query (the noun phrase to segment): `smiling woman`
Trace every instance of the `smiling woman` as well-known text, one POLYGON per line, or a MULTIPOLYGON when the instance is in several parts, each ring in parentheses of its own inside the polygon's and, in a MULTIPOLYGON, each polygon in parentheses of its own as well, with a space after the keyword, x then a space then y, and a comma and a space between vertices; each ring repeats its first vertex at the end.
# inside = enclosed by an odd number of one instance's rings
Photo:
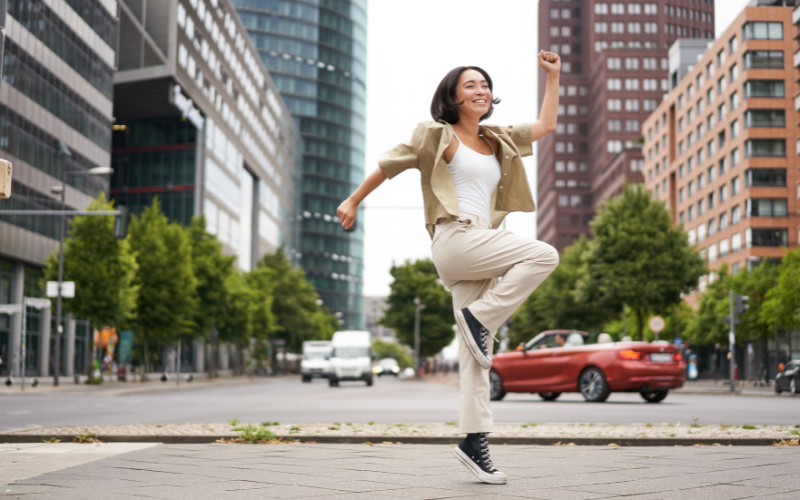
POLYGON ((432 242, 432 255, 439 277, 452 294, 459 340, 460 393, 461 397, 459 431, 467 435, 455 450, 456 457, 481 481, 492 484, 505 484, 506 474, 495 469, 489 454, 487 434, 494 431, 493 417, 489 409, 491 353, 496 331, 558 265, 558 254, 551 245, 498 229, 509 212, 534 212, 535 205, 521 158, 532 155, 532 143, 555 130, 557 122, 559 76, 562 62, 556 53, 541 51, 537 56, 539 65, 547 74, 547 85, 539 119, 532 122, 508 126, 481 125, 482 121, 490 117, 499 100, 493 97, 493 81, 486 71, 476 66, 460 66, 450 71, 438 85, 431 106, 432 121, 419 123, 408 143, 401 144, 380 156, 379 166, 336 211, 344 229, 353 227, 360 202, 387 179, 409 169, 420 170, 426 223, 432 242))

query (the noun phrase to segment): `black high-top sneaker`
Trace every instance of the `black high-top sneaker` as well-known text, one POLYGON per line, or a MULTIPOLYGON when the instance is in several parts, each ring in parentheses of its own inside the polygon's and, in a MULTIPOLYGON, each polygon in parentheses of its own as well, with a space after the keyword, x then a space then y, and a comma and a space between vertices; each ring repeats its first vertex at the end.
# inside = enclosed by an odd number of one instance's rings
POLYGON ((489 332, 472 314, 467 307, 455 312, 455 316, 457 327, 460 337, 480 366, 486 369, 491 368, 492 364, 492 360, 488 353, 487 338, 489 332))
POLYGON ((488 445, 488 440, 485 433, 479 433, 475 434, 467 434, 467 436, 456 448, 454 452, 456 457, 481 481, 490 484, 505 484, 507 480, 506 474, 495 469, 490 457, 488 445))

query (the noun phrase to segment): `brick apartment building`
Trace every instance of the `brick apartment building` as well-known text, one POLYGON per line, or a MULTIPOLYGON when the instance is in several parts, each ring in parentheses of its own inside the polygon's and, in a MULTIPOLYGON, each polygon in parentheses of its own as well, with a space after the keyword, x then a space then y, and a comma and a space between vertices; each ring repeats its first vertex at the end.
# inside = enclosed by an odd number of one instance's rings
MULTIPOLYGON (((641 182, 641 124, 653 111, 669 88, 668 76, 667 47, 676 39, 682 37, 714 39, 714 6, 712 0, 651 0, 647 1, 539 0, 539 48, 559 53, 562 58, 559 122, 556 132, 538 141, 538 238, 562 250, 581 234, 587 234, 596 206, 608 197, 620 191, 625 178, 641 182)), ((544 99, 545 79, 542 73, 539 83, 539 107, 544 99)))
POLYGON ((798 138, 798 115, 793 98, 798 92, 793 60, 795 31, 791 7, 753 6, 744 9, 721 37, 708 47, 701 56, 681 48, 683 39, 670 48, 670 73, 679 76, 676 86, 643 125, 646 185, 671 211, 675 224, 682 224, 691 243, 701 248, 712 270, 727 262, 732 272, 756 264, 764 257, 781 257, 784 247, 796 247, 798 234, 796 179, 797 156, 791 148, 798 138))

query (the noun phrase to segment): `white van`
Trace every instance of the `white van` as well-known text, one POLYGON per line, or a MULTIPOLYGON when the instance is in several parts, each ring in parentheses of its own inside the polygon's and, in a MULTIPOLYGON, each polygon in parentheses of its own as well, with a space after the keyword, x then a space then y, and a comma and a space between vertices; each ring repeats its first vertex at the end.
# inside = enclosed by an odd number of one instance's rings
POLYGON ((301 362, 301 376, 303 382, 311 382, 313 378, 328 378, 330 371, 330 360, 332 349, 331 341, 303 341, 303 356, 301 362))
POLYGON ((372 365, 373 354, 370 333, 366 331, 341 331, 334 334, 332 342, 333 350, 331 360, 331 371, 329 377, 329 386, 334 387, 338 386, 340 380, 362 380, 370 387, 373 383, 372 365))

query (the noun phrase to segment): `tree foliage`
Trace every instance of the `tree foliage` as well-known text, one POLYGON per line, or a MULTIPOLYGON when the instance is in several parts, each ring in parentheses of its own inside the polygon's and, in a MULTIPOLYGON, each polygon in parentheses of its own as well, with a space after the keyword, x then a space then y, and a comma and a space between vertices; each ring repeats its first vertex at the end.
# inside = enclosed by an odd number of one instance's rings
POLYGON ((688 292, 697 285, 699 277, 704 273, 704 263, 698 252, 688 245, 686 236, 681 227, 673 227, 668 213, 662 203, 653 200, 650 192, 640 185, 626 185, 622 195, 607 200, 598 210, 597 215, 591 224, 593 235, 583 256, 585 269, 578 285, 578 297, 586 303, 596 299, 600 305, 608 310, 619 311, 624 303, 636 313, 637 338, 643 338, 645 317, 649 310, 667 309, 681 302, 681 294, 688 292))
POLYGON ((787 251, 777 270, 777 284, 767 292, 759 314, 762 323, 767 325, 771 331, 775 328, 790 330, 800 325, 800 249, 792 251, 787 251))
MULTIPOLYGON (((136 264, 127 240, 114 238, 114 218, 109 216, 78 216, 71 221, 64 248, 63 265, 63 281, 75 281, 75 298, 62 298, 63 309, 77 317, 90 319, 91 325, 98 328, 107 325, 126 326, 133 313, 137 290, 133 283, 136 264)), ((56 250, 46 260, 45 281, 58 281, 58 251, 56 250)), ((86 207, 90 211, 113 211, 113 202, 107 201, 102 193, 86 207)))
POLYGON ((530 340, 542 331, 552 329, 573 329, 589 331, 595 330, 613 315, 611 311, 602 307, 597 300, 580 300, 576 292, 576 287, 583 274, 583 262, 582 257, 588 247, 588 240, 583 236, 577 241, 566 248, 561 256, 559 265, 551 274, 514 314, 509 332, 509 345, 514 346, 530 340))
POLYGON ((307 279, 302 269, 294 269, 282 246, 275 253, 263 256, 259 262, 258 267, 272 270, 275 285, 272 306, 272 312, 276 322, 275 337, 284 339, 289 350, 299 352, 304 340, 327 340, 332 338, 333 333, 339 329, 338 320, 328 310, 317 304, 319 296, 313 286, 307 279))
POLYGON ((191 332, 192 319, 195 314, 195 292, 196 282, 192 269, 192 255, 189 234, 178 223, 169 223, 166 217, 160 210, 158 199, 154 198, 152 205, 144 210, 140 217, 132 216, 129 231, 131 247, 136 256, 137 270, 133 283, 138 287, 134 325, 136 331, 152 348, 153 344, 174 345, 180 337, 191 332))
POLYGON ((453 329, 454 323, 453 309, 451 295, 440 282, 433 262, 429 258, 390 267, 390 273, 394 279, 391 285, 391 291, 387 301, 388 308, 380 322, 384 326, 395 329, 397 339, 408 345, 414 345, 414 329, 415 311, 414 298, 418 297, 426 307, 420 314, 420 349, 422 357, 433 356, 453 340, 455 334, 453 329))
POLYGON ((234 272, 234 265, 235 257, 222 255, 222 246, 215 236, 207 232, 205 217, 201 216, 192 218, 191 225, 187 228, 190 240, 192 271, 196 280, 195 295, 195 305, 193 319, 196 337, 207 338, 214 322, 221 315, 227 299, 227 289, 228 277, 234 272))
POLYGON ((408 367, 413 367, 413 356, 411 355, 406 347, 396 342, 388 342, 376 339, 372 341, 374 352, 379 359, 386 358, 392 358, 396 360, 401 369, 408 367))

